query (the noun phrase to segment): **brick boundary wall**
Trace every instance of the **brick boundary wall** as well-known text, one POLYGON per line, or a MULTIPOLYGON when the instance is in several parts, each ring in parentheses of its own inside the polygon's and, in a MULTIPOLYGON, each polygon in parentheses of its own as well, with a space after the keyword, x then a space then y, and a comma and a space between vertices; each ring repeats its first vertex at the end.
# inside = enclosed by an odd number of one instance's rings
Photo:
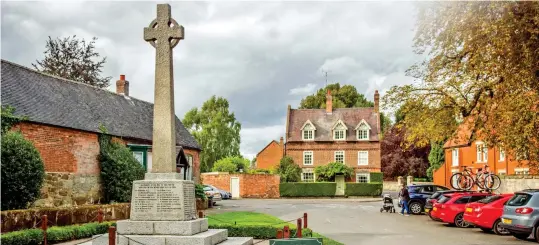
POLYGON ((279 175, 261 174, 235 174, 223 173, 202 173, 201 176, 203 184, 209 184, 226 191, 231 192, 230 182, 232 177, 238 177, 240 184, 240 198, 262 198, 267 199, 280 197, 279 189, 280 179, 279 175))

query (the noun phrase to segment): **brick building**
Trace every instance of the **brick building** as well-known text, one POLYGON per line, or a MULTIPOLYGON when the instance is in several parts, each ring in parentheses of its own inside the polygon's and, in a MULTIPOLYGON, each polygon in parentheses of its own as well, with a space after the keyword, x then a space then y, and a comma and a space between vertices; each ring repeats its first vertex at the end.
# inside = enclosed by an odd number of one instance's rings
POLYGON ((514 156, 499 147, 487 147, 486 143, 474 136, 473 132, 470 131, 470 121, 467 121, 458 127, 454 137, 445 142, 444 147, 444 156, 445 160, 443 165, 439 169, 434 172, 433 177, 435 184, 450 187, 450 178, 452 174, 463 170, 463 165, 475 171, 479 168, 484 168, 487 164, 491 172, 501 175, 525 175, 531 173, 524 156, 520 161, 514 156))
MULTIPOLYGON (((100 171, 98 159, 99 149, 98 136, 103 125, 115 141, 123 143, 131 149, 135 157, 149 172, 152 166, 151 155, 153 124, 153 104, 129 96, 129 83, 122 74, 116 84, 116 93, 38 72, 32 69, 2 60, 1 65, 1 105, 15 107, 15 115, 27 117, 29 119, 14 126, 16 130, 20 130, 25 138, 33 142, 44 161, 46 176, 41 198, 33 206, 56 206, 99 202, 101 196, 99 175, 100 171)), ((188 179, 198 181, 200 176, 199 161, 200 146, 176 117, 176 129, 177 151, 183 158, 179 159, 184 163, 188 162, 191 167, 186 174, 188 179)))
POLYGON ((281 137, 279 142, 273 140, 256 155, 256 168, 261 169, 271 170, 276 168, 284 154, 284 146, 283 137, 281 137))
POLYGON ((378 90, 374 96, 374 107, 360 108, 343 108, 333 109, 332 104, 332 97, 329 90, 326 96, 326 109, 292 109, 289 105, 287 111, 285 155, 291 157, 302 169, 302 181, 315 181, 314 168, 332 162, 340 162, 354 168, 356 176, 346 181, 361 182, 370 182, 369 172, 381 172, 380 141, 381 132, 380 128, 379 97, 378 90))

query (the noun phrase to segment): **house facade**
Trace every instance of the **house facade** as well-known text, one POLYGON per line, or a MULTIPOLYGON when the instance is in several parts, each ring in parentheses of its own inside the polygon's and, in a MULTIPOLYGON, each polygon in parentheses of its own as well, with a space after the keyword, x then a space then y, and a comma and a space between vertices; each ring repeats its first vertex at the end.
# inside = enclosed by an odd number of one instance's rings
POLYGON ((512 155, 502 148, 498 147, 487 147, 486 143, 478 139, 474 139, 473 134, 469 129, 468 123, 462 123, 458 128, 454 137, 445 142, 444 147, 444 163, 439 169, 434 172, 433 176, 435 184, 451 187, 450 179, 452 174, 462 171, 464 166, 471 169, 474 173, 478 168, 484 168, 488 165, 490 171, 499 175, 526 175, 531 173, 524 156, 520 159, 512 155))
MULTIPOLYGON (((129 96, 129 83, 122 74, 116 84, 116 93, 38 72, 32 69, 2 60, 1 95, 1 105, 15 107, 15 115, 28 117, 26 120, 15 125, 13 130, 18 130, 35 145, 40 154, 45 166, 46 175, 40 198, 33 206, 50 206, 77 205, 101 202, 100 170, 98 158, 100 148, 98 138, 102 128, 106 128, 108 134, 112 136, 114 141, 122 143, 131 149, 134 156, 149 173, 152 167, 151 152, 153 125, 153 104, 129 96)), ((198 182, 200 174, 199 161, 200 146, 176 117, 176 129, 177 151, 181 155, 179 161, 191 165, 185 174, 183 168, 177 168, 187 178, 198 182)))
POLYGON ((284 153, 284 140, 282 136, 279 142, 273 140, 256 155, 256 169, 265 169, 267 170, 276 169, 284 153))
POLYGON ((332 104, 332 97, 329 90, 326 96, 326 109, 292 109, 288 105, 287 116, 284 155, 289 156, 302 168, 302 181, 311 182, 317 180, 314 171, 315 167, 334 162, 339 162, 354 168, 355 174, 348 182, 370 182, 370 172, 381 172, 380 141, 381 132, 380 128, 379 97, 378 91, 375 92, 374 101, 374 107, 362 108, 343 108, 333 109, 332 104))

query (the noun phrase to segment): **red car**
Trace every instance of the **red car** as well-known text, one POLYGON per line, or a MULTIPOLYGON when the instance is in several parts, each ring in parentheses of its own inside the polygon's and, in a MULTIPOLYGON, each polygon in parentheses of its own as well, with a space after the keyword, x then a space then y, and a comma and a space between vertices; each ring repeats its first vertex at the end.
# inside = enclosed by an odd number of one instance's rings
POLYGON ((470 224, 464 221, 463 217, 465 209, 466 204, 478 201, 484 198, 493 195, 488 193, 454 193, 445 195, 433 205, 433 210, 431 211, 431 215, 434 220, 455 225, 462 228, 469 227, 470 224))
POLYGON ((472 224, 480 228, 486 232, 494 231, 497 235, 509 235, 510 233, 506 230, 500 226, 501 222, 500 218, 503 213, 503 208, 505 204, 514 194, 502 194, 500 195, 495 195, 485 198, 474 203, 470 203, 466 205, 464 216, 464 221, 470 224, 472 224))

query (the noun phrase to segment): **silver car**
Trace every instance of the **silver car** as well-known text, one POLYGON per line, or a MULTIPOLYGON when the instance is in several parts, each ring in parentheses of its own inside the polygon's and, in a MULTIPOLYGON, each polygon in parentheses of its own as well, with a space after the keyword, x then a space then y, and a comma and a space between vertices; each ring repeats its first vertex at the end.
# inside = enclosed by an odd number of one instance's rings
POLYGON ((222 197, 220 193, 217 191, 215 191, 211 188, 207 186, 203 188, 205 193, 208 198, 211 197, 213 198, 213 205, 215 205, 217 201, 222 201, 222 197))
POLYGON ((502 222, 502 227, 509 231, 516 238, 524 240, 533 234, 535 239, 539 242, 539 189, 528 189, 516 193, 505 205, 503 209, 503 214, 501 218, 502 222))

